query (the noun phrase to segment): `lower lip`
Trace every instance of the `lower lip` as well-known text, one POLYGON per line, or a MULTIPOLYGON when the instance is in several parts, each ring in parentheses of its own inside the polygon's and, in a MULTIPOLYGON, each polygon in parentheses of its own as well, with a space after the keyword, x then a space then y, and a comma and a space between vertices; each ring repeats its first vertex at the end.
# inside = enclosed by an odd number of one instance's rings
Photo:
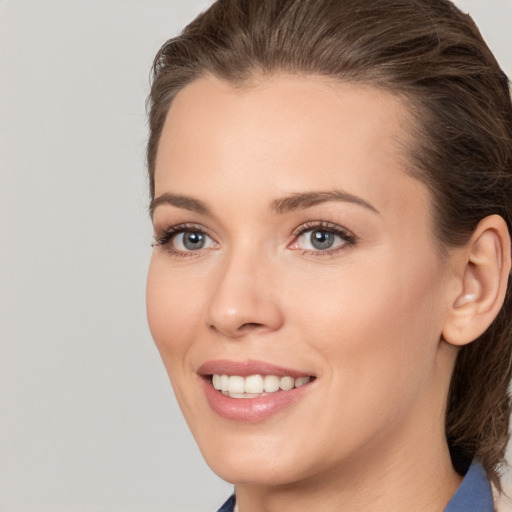
POLYGON ((277 391, 258 398, 233 398, 224 395, 219 391, 214 389, 210 379, 203 378, 202 380, 207 400, 212 410, 223 418, 234 421, 250 423, 265 420, 287 407, 297 402, 307 392, 310 387, 311 383, 306 384, 288 391, 277 391))

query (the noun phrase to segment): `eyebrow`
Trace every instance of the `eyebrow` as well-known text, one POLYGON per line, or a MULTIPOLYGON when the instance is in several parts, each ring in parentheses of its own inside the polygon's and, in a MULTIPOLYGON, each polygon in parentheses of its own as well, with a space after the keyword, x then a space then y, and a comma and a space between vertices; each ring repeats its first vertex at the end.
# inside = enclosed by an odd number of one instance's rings
MULTIPOLYGON (((299 193, 295 193, 283 198, 276 199, 271 204, 271 211, 280 214, 288 213, 295 210, 304 209, 326 202, 334 201, 347 202, 359 205, 376 213, 380 213, 372 204, 359 197, 341 190, 332 190, 330 191, 322 191, 299 193)), ((209 207, 203 202, 192 197, 179 194, 165 193, 151 200, 149 208, 151 218, 156 208, 162 204, 166 204, 204 215, 212 215, 209 207)))
POLYGON ((284 198, 276 199, 271 206, 271 210, 281 214, 300 209, 305 209, 324 202, 336 201, 347 202, 359 205, 376 213, 380 213, 372 204, 359 197, 341 190, 332 190, 328 191, 324 191, 300 193, 296 193, 284 198))
POLYGON ((154 212, 157 207, 163 204, 167 204, 201 214, 206 215, 211 215, 210 209, 206 205, 206 204, 199 200, 188 196, 169 193, 165 193, 153 199, 150 204, 149 209, 150 216, 153 217, 154 212))

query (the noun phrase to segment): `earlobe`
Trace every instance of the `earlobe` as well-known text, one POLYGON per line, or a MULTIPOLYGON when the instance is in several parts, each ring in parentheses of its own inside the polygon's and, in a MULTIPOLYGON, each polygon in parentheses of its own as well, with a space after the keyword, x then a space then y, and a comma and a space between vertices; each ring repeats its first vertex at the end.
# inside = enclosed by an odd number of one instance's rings
POLYGON ((451 344, 460 346, 470 343, 480 336, 489 327, 501 308, 505 297, 511 265, 511 241, 507 226, 503 218, 497 215, 491 215, 482 220, 466 245, 461 249, 463 257, 459 266, 457 278, 459 282, 457 294, 451 303, 449 314, 443 329, 443 339, 451 344))

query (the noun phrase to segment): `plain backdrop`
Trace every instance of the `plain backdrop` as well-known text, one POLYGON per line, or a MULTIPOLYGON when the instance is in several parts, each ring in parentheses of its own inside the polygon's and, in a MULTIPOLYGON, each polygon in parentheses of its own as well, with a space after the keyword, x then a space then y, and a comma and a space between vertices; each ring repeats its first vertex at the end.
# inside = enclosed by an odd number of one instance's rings
MULTIPOLYGON (((146 269, 150 255, 151 229, 147 214, 148 192, 144 163, 146 128, 144 104, 148 89, 149 68, 157 48, 210 3, 196 0, 0 0, 0 512, 184 512, 215 511, 232 490, 206 467, 180 415, 166 375, 146 326, 144 295, 146 269)), ((472 13, 505 70, 512 75, 512 0, 461 0, 456 3, 472 13)), ((506 487, 512 493, 512 477, 506 476, 506 487)))

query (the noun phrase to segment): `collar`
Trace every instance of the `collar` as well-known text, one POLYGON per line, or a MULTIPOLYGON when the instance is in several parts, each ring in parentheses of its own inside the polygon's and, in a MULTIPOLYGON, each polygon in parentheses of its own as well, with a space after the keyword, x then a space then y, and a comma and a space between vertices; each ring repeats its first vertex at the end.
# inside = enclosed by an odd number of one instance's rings
POLYGON ((494 507, 491 488, 484 469, 479 463, 472 463, 463 480, 456 492, 443 512, 494 512, 494 507))
POLYGON ((232 494, 228 499, 221 507, 217 512, 233 512, 236 502, 235 498, 235 494, 232 494))
MULTIPOLYGON (((477 463, 473 463, 470 467, 456 492, 443 512, 494 512, 494 508, 491 488, 484 470, 482 466, 477 463)), ((233 494, 222 506, 217 512, 233 512, 235 508, 235 495, 233 494)))

